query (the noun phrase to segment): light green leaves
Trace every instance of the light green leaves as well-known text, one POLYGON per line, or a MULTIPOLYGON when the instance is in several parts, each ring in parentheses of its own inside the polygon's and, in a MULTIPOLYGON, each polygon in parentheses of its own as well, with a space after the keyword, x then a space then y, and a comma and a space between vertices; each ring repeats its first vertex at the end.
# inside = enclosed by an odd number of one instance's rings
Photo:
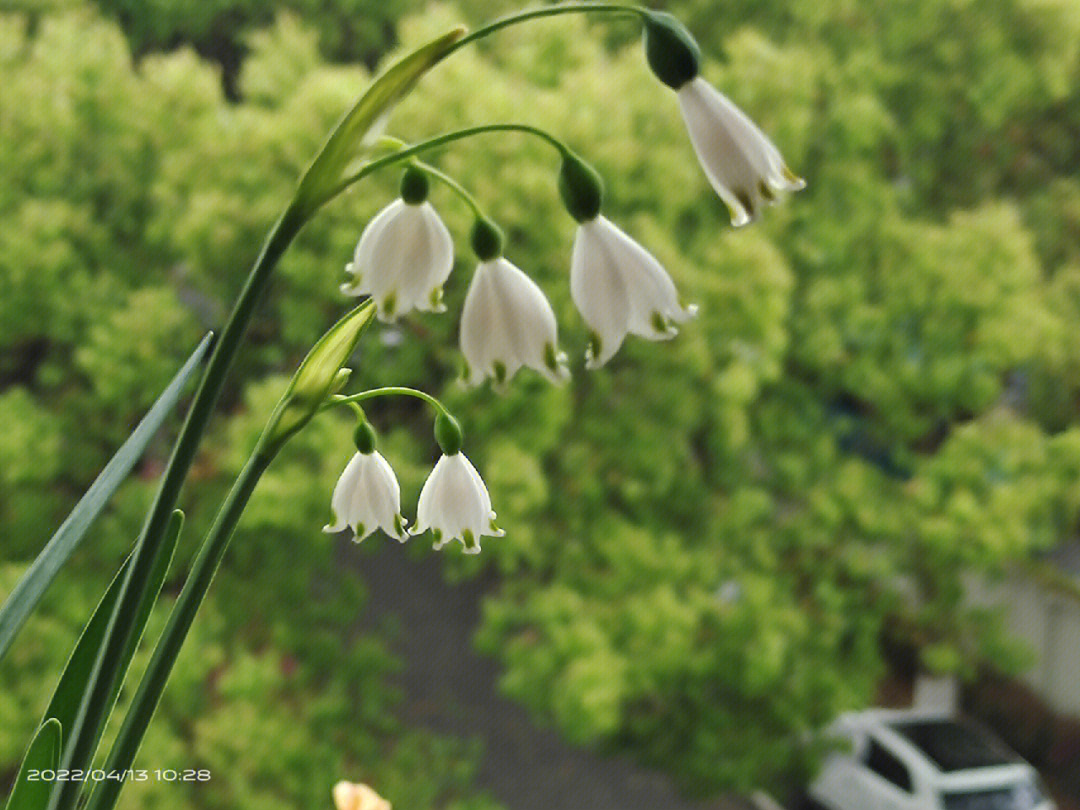
POLYGON ((410 92, 422 75, 442 59, 465 33, 464 27, 457 27, 410 53, 395 63, 376 79, 339 123, 301 181, 297 196, 297 202, 301 209, 310 213, 336 194, 346 169, 359 155, 363 147, 381 134, 382 126, 397 103, 410 92))
POLYGON ((26 620, 63 564, 75 549, 112 494, 129 473, 147 445, 176 404, 186 384, 195 373, 211 342, 211 336, 207 334, 143 419, 106 466, 41 552, 0 610, 0 659, 4 655, 18 631, 26 620))

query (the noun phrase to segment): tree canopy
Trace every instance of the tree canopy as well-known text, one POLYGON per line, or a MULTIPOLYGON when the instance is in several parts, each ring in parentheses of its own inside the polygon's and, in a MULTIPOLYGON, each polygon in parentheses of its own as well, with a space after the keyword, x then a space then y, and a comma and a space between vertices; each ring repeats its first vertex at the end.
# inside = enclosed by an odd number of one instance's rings
MULTIPOLYGON (((511 30, 442 64, 394 115, 389 132, 410 141, 476 122, 521 121, 549 128, 599 168, 608 186, 606 213, 656 254, 701 313, 668 344, 630 339, 603 371, 582 369, 586 332, 571 303, 566 275, 574 226, 554 189, 558 162, 546 145, 512 133, 461 142, 431 159, 471 190, 508 233, 507 255, 550 295, 575 376, 559 389, 524 371, 504 395, 458 386, 457 318, 470 274, 467 210, 436 186, 433 198, 457 239, 459 259, 446 291, 448 312, 372 329, 355 364, 358 385, 406 384, 438 391, 464 421, 470 456, 485 472, 506 538, 487 542, 481 559, 446 558, 449 576, 496 572, 477 643, 503 665, 502 688, 574 741, 633 753, 699 793, 779 782, 804 768, 800 739, 843 709, 868 704, 884 669, 881 637, 899 631, 934 671, 1015 670, 1024 652, 992 615, 965 602, 965 576, 1002 577, 1077 533, 1080 508, 1080 53, 1080 12, 1066 0, 910 0, 889 2, 666 2, 701 39, 705 74, 768 132, 809 187, 749 228, 735 230, 695 164, 672 94, 647 72, 634 26, 559 19, 511 30)), ((366 80, 389 39, 409 44, 510 3, 284 2, 271 20, 267 4, 216 0, 190 16, 184 2, 16 2, 0 18, 0 175, 0 516, 4 593, 208 325, 216 325, 305 163, 366 80), (204 45, 219 35, 238 47, 235 65, 204 45)), ((406 728, 393 716, 392 661, 379 637, 354 630, 364 595, 339 562, 345 550, 320 533, 350 427, 345 419, 323 418, 295 439, 258 489, 146 743, 146 759, 214 762, 210 787, 130 786, 138 807, 296 807, 324 794, 345 765, 361 766, 398 807, 487 808, 469 785, 477 754, 465 743, 406 728)), ((200 536, 299 358, 345 306, 336 289, 363 224, 396 194, 396 175, 378 176, 320 214, 285 258, 185 501, 188 539, 200 536)), ((123 490, 13 655, 0 670, 0 762, 14 766, 48 696, 42 689, 134 535, 162 458, 164 443, 123 490)), ((396 402, 367 409, 406 492, 417 492, 435 451, 425 411, 396 402)))

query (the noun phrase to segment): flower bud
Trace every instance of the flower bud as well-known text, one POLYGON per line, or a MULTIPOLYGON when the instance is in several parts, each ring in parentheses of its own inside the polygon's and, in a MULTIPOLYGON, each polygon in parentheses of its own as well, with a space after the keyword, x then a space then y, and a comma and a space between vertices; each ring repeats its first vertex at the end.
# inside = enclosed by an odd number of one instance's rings
POLYGON ((503 251, 504 237, 498 226, 490 220, 480 216, 474 223, 471 235, 471 242, 473 250, 480 261, 484 262, 493 260, 501 256, 503 251))
POLYGON ((457 420, 447 412, 440 412, 435 421, 434 434, 437 442, 444 455, 453 456, 460 452, 463 445, 463 432, 457 420))
POLYGON ((670 14, 659 12, 647 12, 644 16, 644 43, 647 61, 653 72, 661 82, 677 90, 693 79, 698 75, 701 57, 700 49, 693 37, 683 24, 670 14))
POLYGON ((369 455, 375 451, 376 445, 376 435, 373 428, 366 418, 360 417, 354 430, 353 439, 358 452, 364 455, 369 455))
POLYGON ((603 193, 603 182, 596 170, 574 154, 568 153, 564 156, 558 179, 558 189, 567 210, 578 223, 590 221, 597 217, 601 208, 603 193))
POLYGON ((425 172, 414 166, 408 166, 403 174, 400 187, 400 195, 402 200, 409 205, 419 205, 426 201, 429 193, 429 181, 425 172))
POLYGON ((327 400, 340 389, 347 377, 343 375, 344 364, 352 353, 362 333, 374 316, 375 308, 371 301, 365 301, 341 319, 322 336, 302 362, 272 414, 261 439, 268 447, 278 446, 307 423, 327 400))

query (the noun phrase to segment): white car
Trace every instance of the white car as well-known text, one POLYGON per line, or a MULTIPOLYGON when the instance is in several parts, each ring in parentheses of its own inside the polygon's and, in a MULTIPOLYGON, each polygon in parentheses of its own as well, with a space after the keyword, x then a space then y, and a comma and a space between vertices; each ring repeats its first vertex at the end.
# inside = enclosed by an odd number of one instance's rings
POLYGON ((1054 805, 1034 769, 989 732, 971 722, 944 715, 917 711, 876 709, 842 715, 828 732, 841 740, 840 749, 828 755, 819 774, 809 788, 810 801, 829 810, 1054 810, 1054 805))

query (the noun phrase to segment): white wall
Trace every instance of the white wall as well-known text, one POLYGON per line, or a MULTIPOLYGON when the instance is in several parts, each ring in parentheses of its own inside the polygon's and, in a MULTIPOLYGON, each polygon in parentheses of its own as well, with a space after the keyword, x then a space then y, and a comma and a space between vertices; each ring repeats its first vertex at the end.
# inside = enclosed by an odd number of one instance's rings
POLYGON ((1022 677, 1055 711, 1080 717, 1080 602, 1066 595, 1050 590, 1046 586, 1024 577, 1004 584, 990 587, 969 582, 969 594, 973 602, 980 604, 999 604, 1005 608, 1006 626, 1010 632, 1027 641, 1036 656, 1036 663, 1022 677))

